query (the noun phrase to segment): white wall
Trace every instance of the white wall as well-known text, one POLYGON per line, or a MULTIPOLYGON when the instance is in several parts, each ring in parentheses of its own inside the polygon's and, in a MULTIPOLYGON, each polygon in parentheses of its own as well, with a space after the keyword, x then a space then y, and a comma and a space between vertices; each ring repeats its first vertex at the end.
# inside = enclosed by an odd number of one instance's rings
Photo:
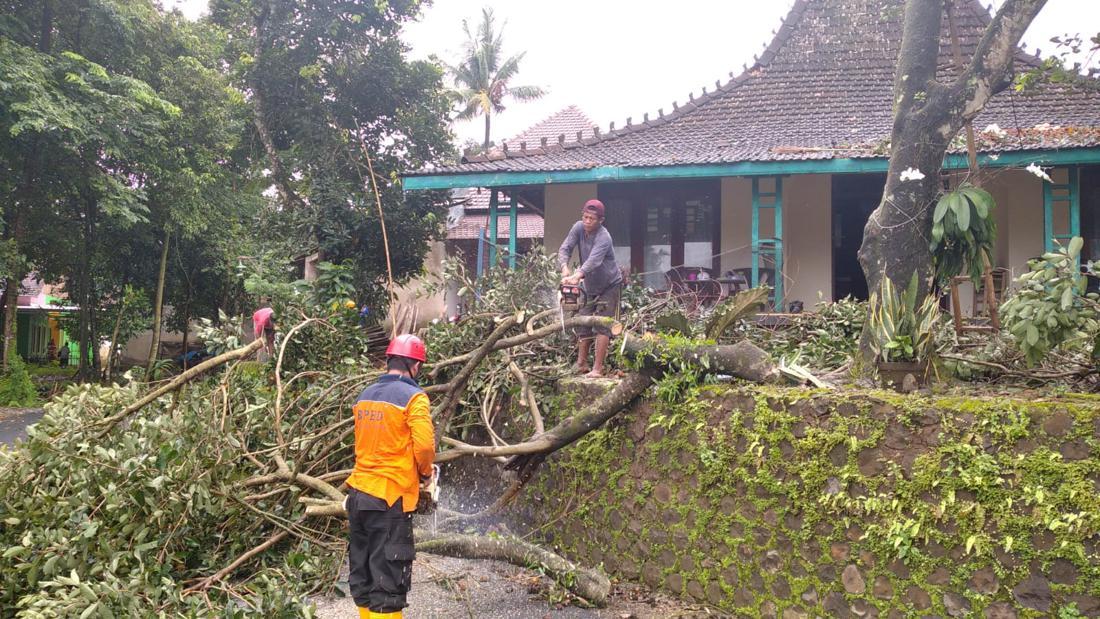
POLYGON ((593 183, 545 185, 544 248, 549 253, 555 253, 561 244, 572 225, 580 219, 580 214, 584 204, 588 200, 597 198, 597 185, 593 183))
POLYGON ((817 303, 819 291, 825 301, 832 300, 831 185, 831 175, 801 175, 786 177, 783 184, 783 214, 786 281, 785 279, 785 298, 787 302, 801 299, 808 310, 817 303))
POLYGON ((989 171, 984 179, 983 185, 994 197, 996 204, 995 210, 998 232, 995 253, 996 266, 1008 267, 1014 277, 1026 271, 1028 259, 1041 255, 1044 251, 1043 181, 1026 171, 1014 169, 989 171))
MULTIPOLYGON (((827 175, 786 176, 783 180, 783 231, 785 283, 785 301, 802 300, 808 309, 817 302, 819 290, 825 299, 832 299, 831 177, 827 175)), ((722 271, 738 268, 750 268, 752 263, 751 248, 752 198, 751 179, 743 177, 728 177, 721 180, 722 271)), ((770 210, 762 211, 760 236, 766 238, 773 234, 773 216, 770 210)))
POLYGON ((428 295, 426 287, 432 283, 438 283, 439 276, 442 272, 442 263, 445 258, 445 244, 441 241, 433 241, 424 261, 424 272, 403 286, 398 287, 395 292, 399 303, 405 305, 414 305, 419 311, 419 324, 422 325, 436 318, 445 317, 446 303, 445 296, 442 292, 432 295, 428 295))

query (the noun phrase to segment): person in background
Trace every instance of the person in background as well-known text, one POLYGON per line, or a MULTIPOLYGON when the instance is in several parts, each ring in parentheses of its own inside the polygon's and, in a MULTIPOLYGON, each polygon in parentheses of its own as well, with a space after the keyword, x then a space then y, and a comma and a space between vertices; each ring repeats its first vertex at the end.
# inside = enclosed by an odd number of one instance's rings
POLYGON ((68 343, 63 343, 58 351, 58 355, 59 365, 62 367, 68 367, 70 354, 68 343))

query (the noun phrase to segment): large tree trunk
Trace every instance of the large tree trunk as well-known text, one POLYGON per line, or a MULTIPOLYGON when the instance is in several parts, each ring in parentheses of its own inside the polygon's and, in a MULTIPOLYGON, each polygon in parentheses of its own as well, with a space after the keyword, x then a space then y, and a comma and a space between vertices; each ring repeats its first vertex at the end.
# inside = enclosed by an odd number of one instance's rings
POLYGON ((520 567, 539 569, 564 584, 572 592, 599 607, 605 606, 610 592, 610 583, 607 577, 597 571, 583 568, 553 553, 515 537, 492 537, 476 535, 444 534, 417 530, 415 550, 448 556, 476 559, 488 559, 505 561, 520 567))
POLYGON ((151 379, 155 363, 159 355, 163 314, 163 297, 166 277, 167 261, 171 236, 171 229, 166 224, 164 232, 163 244, 160 258, 154 308, 154 319, 152 327, 152 340, 148 355, 145 375, 147 380, 151 379))
MULTIPOLYGON (((42 156, 39 136, 35 134, 24 162, 23 177, 18 197, 6 212, 9 239, 13 241, 17 253, 21 250, 24 231, 24 214, 35 197, 39 172, 41 168, 42 156)), ((6 280, 5 311, 3 326, 3 355, 0 365, 3 371, 7 371, 9 356, 16 349, 16 318, 19 289, 25 273, 16 272, 6 280)), ((42 53, 50 53, 52 46, 53 23, 54 17, 54 0, 42 0, 41 5, 42 9, 39 27, 39 38, 36 50, 42 53)))
POLYGON ((79 358, 77 375, 81 381, 91 380, 93 374, 90 352, 94 338, 91 312, 93 300, 92 287, 92 258, 95 247, 94 237, 97 214, 97 199, 89 192, 85 192, 81 197, 84 208, 83 217, 84 221, 83 250, 79 259, 78 275, 79 279, 79 358))
POLYGON ((489 112, 485 112, 485 129, 483 147, 483 153, 488 153, 491 144, 490 135, 491 115, 489 112))
POLYGON ((18 296, 21 280, 11 276, 5 280, 4 305, 4 317, 3 328, 4 332, 2 369, 6 372, 8 368, 9 357, 14 351, 16 340, 16 333, 15 328, 18 303, 18 296))
POLYGON ((190 309, 190 301, 188 300, 183 309, 182 314, 182 322, 183 326, 182 337, 182 369, 185 370, 188 368, 188 341, 189 331, 190 309))
POLYGON ((108 355, 104 376, 105 381, 109 383, 113 377, 115 363, 117 358, 118 342, 122 320, 126 302, 126 287, 124 286, 123 291, 123 295, 118 304, 115 323, 112 331, 112 335, 110 341, 110 349, 108 355))
POLYGON ((896 106, 891 138, 890 164, 882 200, 867 222, 858 257, 871 293, 879 288, 883 275, 903 289, 915 272, 918 277, 920 295, 928 294, 932 288, 933 259, 929 246, 931 207, 938 193, 939 176, 947 147, 963 125, 979 113, 991 96, 1004 89, 1010 82, 1013 55, 1024 32, 1046 0, 1006 0, 978 42, 972 62, 952 81, 944 85, 935 81, 945 4, 943 0, 909 0, 906 5, 903 34, 894 88, 896 106), (924 178, 903 181, 900 174, 909 169, 919 171, 924 178))
POLYGON ((259 11, 254 19, 253 69, 250 71, 248 80, 252 98, 253 123, 268 158, 269 165, 284 207, 288 208, 295 207, 305 208, 305 202, 294 190, 290 182, 290 177, 283 163, 267 121, 267 110, 265 94, 265 86, 258 75, 267 43, 266 36, 267 20, 271 13, 270 0, 261 0, 259 11))

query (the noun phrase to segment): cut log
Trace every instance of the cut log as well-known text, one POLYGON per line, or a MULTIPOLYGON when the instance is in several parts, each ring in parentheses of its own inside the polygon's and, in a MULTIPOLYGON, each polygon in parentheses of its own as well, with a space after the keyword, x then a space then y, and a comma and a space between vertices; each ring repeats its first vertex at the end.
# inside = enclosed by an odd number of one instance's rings
POLYGON ((598 607, 605 607, 610 591, 610 581, 606 576, 594 570, 581 567, 554 553, 514 537, 495 537, 455 534, 437 534, 418 530, 415 534, 417 550, 447 556, 474 559, 487 559, 505 561, 517 566, 529 569, 537 567, 571 592, 598 607))
POLYGON ((728 345, 703 345, 675 346, 668 344, 666 339, 658 335, 650 335, 638 337, 626 332, 621 346, 630 356, 647 355, 652 363, 663 364, 662 360, 672 356, 707 373, 727 374, 734 377, 760 383, 777 383, 782 381, 782 374, 768 353, 748 341, 742 341, 728 345))

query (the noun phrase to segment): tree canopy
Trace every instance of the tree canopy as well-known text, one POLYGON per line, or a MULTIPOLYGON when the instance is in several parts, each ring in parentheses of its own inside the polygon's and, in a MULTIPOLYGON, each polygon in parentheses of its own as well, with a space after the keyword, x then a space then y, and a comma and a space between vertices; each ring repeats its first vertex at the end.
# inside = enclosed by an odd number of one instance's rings
MULTIPOLYGON (((180 330, 190 317, 217 316, 217 309, 242 310, 242 284, 249 265, 275 260, 284 279, 300 276, 293 266, 309 255, 349 265, 366 302, 385 303, 381 283, 386 269, 374 193, 376 186, 389 224, 395 277, 400 281, 419 273, 429 241, 438 230, 437 195, 403 195, 395 172, 444 158, 452 150, 442 68, 430 62, 409 61, 398 31, 421 10, 418 1, 301 3, 288 0, 213 0, 209 17, 194 23, 150 0, 4 0, 0 28, 0 189, 4 202, 0 273, 10 291, 31 271, 47 281, 61 283, 81 314, 76 329, 86 375, 94 373, 96 343, 114 330, 107 310, 122 303, 127 285, 142 290, 158 311, 161 297, 176 310, 164 323, 180 330), (367 157, 377 174, 370 183, 367 157)), ((13 342, 14 319, 5 323, 5 342, 13 342)), ((7 295, 8 317, 14 317, 15 295, 7 295)))

